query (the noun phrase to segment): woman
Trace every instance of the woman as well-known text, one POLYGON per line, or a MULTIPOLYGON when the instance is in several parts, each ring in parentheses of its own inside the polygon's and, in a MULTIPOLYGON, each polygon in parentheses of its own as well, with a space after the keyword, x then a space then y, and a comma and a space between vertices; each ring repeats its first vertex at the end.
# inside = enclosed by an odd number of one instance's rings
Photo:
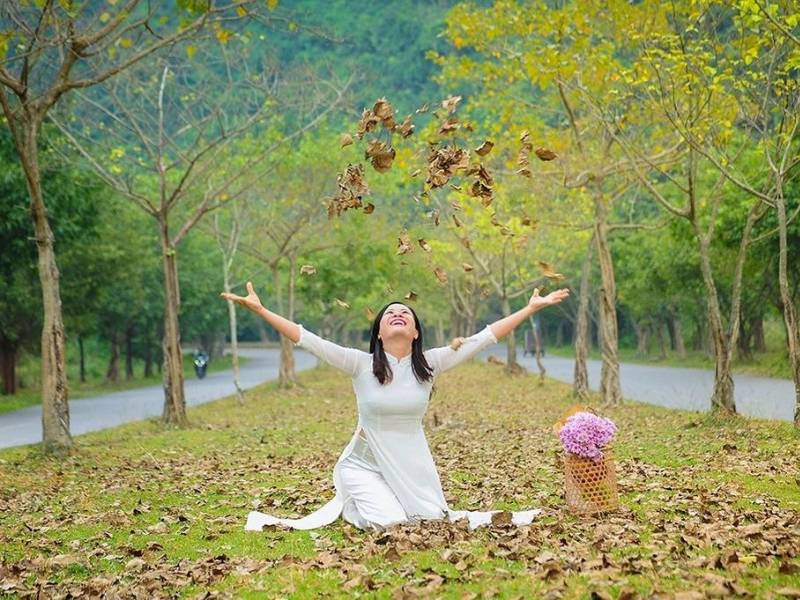
MULTIPOLYGON (((345 520, 362 529, 387 527, 394 524, 449 517, 453 519, 468 517, 471 528, 490 522, 492 512, 452 511, 447 506, 436 469, 422 428, 422 419, 427 408, 434 380, 437 375, 466 361, 483 349, 509 334, 526 319, 542 308, 559 303, 569 295, 568 290, 562 289, 541 297, 537 289, 525 308, 488 326, 456 348, 450 346, 423 351, 421 326, 415 313, 407 306, 398 302, 387 305, 377 315, 372 328, 369 353, 339 346, 266 309, 248 281, 246 297, 224 292, 221 296, 253 311, 301 348, 305 349, 322 361, 349 374, 356 392, 359 415, 357 430, 334 467, 335 498, 319 510, 301 519, 282 519, 254 511, 249 514, 246 530, 261 530, 264 525, 282 524, 297 529, 312 529, 329 524, 341 515, 345 520)), ((534 510, 514 513, 514 523, 528 524, 539 511, 534 510)))

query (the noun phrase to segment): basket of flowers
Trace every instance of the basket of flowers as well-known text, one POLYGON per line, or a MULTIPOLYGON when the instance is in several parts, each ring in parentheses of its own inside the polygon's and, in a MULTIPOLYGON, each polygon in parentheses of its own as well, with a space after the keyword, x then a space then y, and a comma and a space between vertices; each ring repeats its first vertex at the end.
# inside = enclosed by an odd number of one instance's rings
POLYGON ((617 510, 619 503, 615 466, 612 448, 610 444, 618 428, 610 419, 599 416, 589 407, 583 408, 575 407, 554 427, 564 448, 563 460, 566 488, 566 505, 571 512, 584 515, 617 510))

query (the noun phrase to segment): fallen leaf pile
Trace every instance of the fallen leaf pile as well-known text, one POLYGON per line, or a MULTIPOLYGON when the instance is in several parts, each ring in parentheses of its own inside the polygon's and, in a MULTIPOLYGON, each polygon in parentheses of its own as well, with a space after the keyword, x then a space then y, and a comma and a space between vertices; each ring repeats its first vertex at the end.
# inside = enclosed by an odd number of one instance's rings
POLYGON ((637 598, 796 598, 800 571, 800 445, 788 426, 745 419, 724 420, 633 404, 606 412, 620 428, 615 444, 622 507, 618 513, 578 519, 565 511, 557 441, 549 428, 573 402, 565 385, 549 381, 540 386, 532 376, 506 378, 496 365, 465 366, 440 377, 424 425, 448 503, 455 509, 503 509, 489 526, 471 532, 465 522, 434 521, 363 532, 340 521, 314 532, 294 532, 273 527, 262 533, 242 532, 247 512, 253 509, 288 517, 306 515, 332 497, 331 468, 355 429, 356 413, 349 378, 329 369, 300 375, 305 389, 251 392, 243 409, 232 399, 190 410, 194 428, 168 431, 153 421, 79 438, 77 452, 62 462, 25 449, 0 452, 0 593, 24 597, 92 598, 239 597, 246 594, 276 597, 383 595, 392 598, 438 597, 637 598), (545 513, 525 528, 511 525, 508 510, 541 507, 545 513))

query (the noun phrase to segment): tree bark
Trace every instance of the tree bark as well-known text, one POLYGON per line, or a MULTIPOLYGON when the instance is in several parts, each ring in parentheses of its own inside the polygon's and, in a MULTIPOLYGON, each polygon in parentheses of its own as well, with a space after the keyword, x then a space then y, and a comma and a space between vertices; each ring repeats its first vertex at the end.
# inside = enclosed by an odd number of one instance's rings
POLYGON ((716 285, 713 277, 708 245, 700 229, 700 225, 696 219, 692 219, 698 244, 701 270, 707 294, 707 309, 709 330, 713 354, 715 358, 715 370, 713 390, 711 400, 712 411, 722 411, 728 413, 736 413, 734 398, 734 384, 731 371, 731 355, 729 351, 729 340, 723 328, 722 318, 716 285))
POLYGON ((764 352, 767 350, 763 323, 763 315, 759 315, 752 318, 750 323, 750 327, 752 332, 753 343, 753 347, 756 352, 764 352))
POLYGON ((649 324, 641 324, 634 319, 632 321, 637 340, 637 355, 641 357, 647 356, 649 353, 649 338, 650 328, 649 324))
POLYGON ((674 307, 670 309, 669 318, 670 331, 672 332, 673 348, 679 358, 682 360, 686 358, 686 349, 679 315, 677 310, 674 307))
POLYGON ((17 393, 17 378, 16 374, 17 354, 17 344, 8 338, 2 337, 0 340, 0 377, 3 383, 2 393, 5 395, 12 395, 17 393))
POLYGON ((657 318, 654 325, 656 334, 657 341, 659 349, 659 356, 661 360, 665 360, 667 356, 665 340, 663 334, 664 324, 661 318, 657 318))
POLYGON ((129 326, 125 332, 125 352, 126 380, 129 381, 134 378, 133 363, 133 326, 129 326))
POLYGON ((26 108, 24 116, 17 123, 22 131, 21 139, 16 137, 18 153, 21 160, 31 201, 30 209, 38 252, 38 269, 43 297, 42 364, 41 392, 42 400, 43 450, 48 453, 62 454, 72 450, 73 444, 69 429, 70 421, 68 400, 69 394, 66 367, 65 339, 60 294, 60 274, 57 266, 54 248, 54 236, 50 227, 42 190, 37 141, 43 116, 33 108, 26 108))
MULTIPOLYGON (((519 372, 521 368, 517 361, 517 355, 514 330, 507 337, 507 359, 505 369, 508 372, 519 372)), ((507 316, 511 315, 511 308, 510 301, 505 295, 502 299, 502 305, 503 315, 507 316)))
POLYGON ((595 242, 592 236, 587 248, 581 276, 578 311, 576 320, 574 350, 575 358, 573 394, 581 398, 586 398, 590 395, 587 366, 587 357, 589 350, 589 286, 592 260, 595 242))
POLYGON ((110 344, 110 353, 108 366, 105 380, 109 383, 115 384, 120 381, 119 360, 120 352, 119 333, 114 329, 110 334, 109 338, 110 344))
POLYGON ((78 336, 79 352, 79 372, 80 382, 85 384, 87 381, 86 375, 85 354, 84 341, 83 336, 79 334, 78 336))
MULTIPOLYGON (((236 391, 238 404, 245 405, 245 398, 244 391, 241 386, 240 375, 240 369, 238 345, 237 320, 237 316, 235 304, 231 301, 227 301, 228 306, 229 324, 231 343, 231 351, 233 371, 233 380, 236 391)), ((225 292, 230 293, 231 289, 230 280, 230 271, 228 263, 228 259, 223 253, 223 288, 225 292)))
MULTIPOLYGON (((279 387, 289 388, 296 386, 296 379, 293 350, 293 344, 289 339, 280 334, 279 387)), ((278 313, 291 320, 293 316, 288 314, 284 309, 282 287, 279 263, 272 268, 275 286, 276 302, 278 313)), ((290 267, 289 304, 293 305, 293 280, 294 280, 292 269, 290 267)), ((293 306, 289 308, 293 311, 293 306)))
POLYGON ((787 232, 788 226, 785 201, 780 184, 775 202, 778 216, 779 234, 779 249, 778 272, 780 296, 783 305, 782 310, 786 333, 791 372, 795 388, 795 406, 794 421, 795 427, 800 427, 800 332, 792 296, 790 292, 788 278, 788 247, 787 232))
POLYGON ((616 406, 622 403, 623 398, 619 376, 618 343, 618 328, 616 310, 616 291, 613 261, 608 243, 607 209, 602 198, 596 198, 595 203, 595 210, 596 214, 594 231, 601 276, 600 303, 600 331, 602 335, 602 363, 600 389, 601 400, 604 406, 616 406))
POLYGON ((188 424, 186 413, 183 366, 179 327, 180 297, 176 249, 170 240, 168 225, 163 217, 159 222, 159 231, 162 250, 162 262, 164 274, 165 292, 164 333, 162 345, 163 349, 163 368, 162 372, 165 397, 162 419, 165 424, 183 426, 188 424))

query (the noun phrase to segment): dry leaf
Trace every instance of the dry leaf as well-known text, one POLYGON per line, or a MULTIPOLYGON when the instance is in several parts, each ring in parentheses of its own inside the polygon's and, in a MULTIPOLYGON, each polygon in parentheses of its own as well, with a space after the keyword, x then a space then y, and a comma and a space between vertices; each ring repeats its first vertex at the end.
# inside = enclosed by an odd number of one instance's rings
POLYGON ((450 96, 442 102, 442 107, 450 114, 454 113, 462 98, 461 96, 451 96, 450 96))
POLYGON ((409 291, 405 296, 404 298, 410 301, 416 301, 418 297, 418 296, 415 292, 411 291, 409 291))
POLYGON ((416 110, 416 113, 426 113, 429 111, 430 105, 429 103, 425 103, 422 107, 416 110))
POLYGON ((340 143, 342 148, 343 148, 352 144, 353 144, 353 140, 351 134, 347 133, 343 133, 340 137, 340 143))
POLYGON ((390 169, 396 154, 395 149, 389 146, 386 142, 377 140, 371 140, 365 152, 365 158, 369 159, 374 169, 380 173, 385 173, 390 169))
POLYGON ((442 268, 438 267, 433 270, 434 274, 438 280, 442 285, 446 285, 447 283, 447 277, 446 273, 442 268))
POLYGON ((545 277, 552 278, 561 281, 565 278, 563 275, 555 272, 549 264, 542 261, 537 261, 538 266, 539 266, 542 273, 545 277))
POLYGON ((400 234, 398 238, 398 244, 396 254, 399 255, 403 255, 415 251, 411 243, 410 238, 406 229, 403 229, 400 234))
POLYGON ((372 110, 366 109, 363 112, 357 128, 357 137, 362 140, 365 133, 375 131, 379 123, 381 123, 381 119, 374 114, 372 110))
POLYGON ((494 143, 488 140, 486 140, 476 149, 476 153, 480 156, 484 156, 490 152, 494 148, 494 143))
POLYGON ((431 246, 430 246, 424 238, 419 238, 418 242, 421 248, 426 252, 430 253, 432 250, 431 246))
POLYGON ((438 210, 432 210, 427 213, 426 216, 433 221, 435 227, 438 227, 440 223, 440 211, 438 210))
POLYGON ((459 219, 457 215, 453 214, 452 217, 453 220, 456 227, 461 227, 463 224, 463 222, 459 219))
POLYGON ((471 244, 469 238, 465 236, 460 239, 461 243, 466 249, 470 249, 471 248, 471 244))
POLYGON ((376 117, 382 121, 383 125, 386 129, 392 130, 396 124, 393 113, 393 108, 385 97, 378 100, 374 105, 372 111, 376 117))
POLYGON ((402 124, 395 126, 394 131, 400 134, 404 139, 410 137, 414 132, 415 127, 412 122, 412 118, 409 114, 404 120, 402 124))
POLYGON ((350 309, 350 305, 347 303, 337 298, 335 298, 336 303, 343 308, 348 309, 350 309))
POLYGON ((366 214, 370 214, 374 213, 375 207, 373 203, 368 203, 363 209, 363 213, 366 214))
POLYGON ((417 169, 413 172, 412 172, 410 176, 412 177, 416 177, 421 171, 421 169, 417 169))
POLYGON ((452 340, 450 344, 450 348, 455 351, 456 351, 464 344, 465 340, 465 338, 461 337, 457 337, 452 340))
POLYGON ((315 269, 313 266, 309 265, 303 265, 300 270, 301 275, 302 274, 311 275, 315 273, 315 269))
POLYGON ((553 151, 548 149, 540 147, 535 150, 535 153, 540 160, 545 161, 550 161, 558 157, 553 151))
POLYGON ((367 320, 371 322, 374 321, 375 317, 375 313, 374 312, 370 307, 366 307, 365 312, 367 320))
POLYGON ((523 169, 519 169, 517 172, 518 175, 528 178, 532 178, 532 174, 529 168, 524 168, 523 169))
POLYGON ((464 262, 463 264, 462 262, 462 267, 465 272, 469 272, 473 270, 474 268, 471 264, 464 262))

